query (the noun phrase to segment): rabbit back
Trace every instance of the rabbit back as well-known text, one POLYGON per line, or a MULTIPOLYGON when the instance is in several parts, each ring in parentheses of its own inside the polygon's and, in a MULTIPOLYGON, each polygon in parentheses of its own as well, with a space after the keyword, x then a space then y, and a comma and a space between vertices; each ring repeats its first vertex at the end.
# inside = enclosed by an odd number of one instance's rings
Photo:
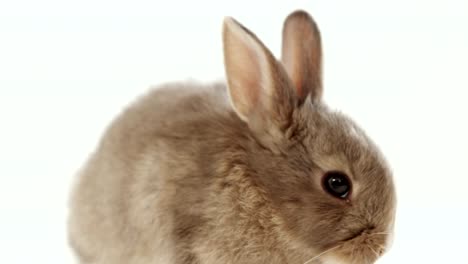
POLYGON ((154 90, 127 108, 110 126, 102 139, 98 148, 81 171, 74 189, 71 201, 71 214, 69 222, 71 244, 84 263, 101 263, 100 260, 110 263, 173 263, 180 253, 174 253, 179 245, 172 241, 175 223, 180 223, 178 228, 196 226, 203 208, 204 195, 209 187, 209 176, 213 167, 211 156, 219 154, 223 139, 216 139, 223 134, 235 133, 236 127, 244 125, 235 115, 230 107, 224 83, 206 86, 199 84, 172 84, 154 90))

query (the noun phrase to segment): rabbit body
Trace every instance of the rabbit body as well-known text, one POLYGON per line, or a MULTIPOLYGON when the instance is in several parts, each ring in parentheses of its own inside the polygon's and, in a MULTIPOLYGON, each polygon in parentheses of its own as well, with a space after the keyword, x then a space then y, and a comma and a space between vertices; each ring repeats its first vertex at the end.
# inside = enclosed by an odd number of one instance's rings
POLYGON ((322 100, 320 36, 316 25, 307 13, 298 10, 286 19, 283 35, 283 56, 281 62, 276 60, 256 36, 230 17, 224 21, 223 36, 227 82, 208 85, 189 83, 175 83, 157 88, 130 105, 108 128, 97 149, 80 172, 72 194, 69 222, 70 242, 81 264, 220 264, 295 264, 372 263, 386 250, 393 227, 396 201, 391 172, 377 147, 354 122, 345 116, 329 109, 322 100))

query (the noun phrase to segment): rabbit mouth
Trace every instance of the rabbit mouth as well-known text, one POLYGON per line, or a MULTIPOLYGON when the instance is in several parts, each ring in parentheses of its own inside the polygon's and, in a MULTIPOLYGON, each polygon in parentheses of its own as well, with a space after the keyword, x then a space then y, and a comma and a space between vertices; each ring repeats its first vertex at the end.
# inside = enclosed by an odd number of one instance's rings
MULTIPOLYGON (((348 238, 343 240, 338 250, 334 253, 341 258, 348 260, 353 260, 349 263, 373 263, 380 257, 385 253, 386 249, 387 241, 389 233, 377 232, 373 229, 366 228, 358 231, 348 238)), ((337 262, 340 263, 347 263, 349 262, 337 262)))
POLYGON ((308 261, 303 264, 344 264, 351 263, 370 264, 375 262, 385 252, 386 246, 385 248, 387 237, 391 234, 387 233, 375 232, 374 228, 364 228, 357 231, 347 238, 342 240, 308 261))
POLYGON ((374 263, 377 259, 383 255, 386 250, 387 241, 391 233, 385 232, 377 232, 373 226, 360 229, 353 233, 348 237, 341 240, 333 246, 331 246, 320 254, 310 260, 307 264, 317 263, 324 264, 343 264, 352 263, 369 264, 374 263))

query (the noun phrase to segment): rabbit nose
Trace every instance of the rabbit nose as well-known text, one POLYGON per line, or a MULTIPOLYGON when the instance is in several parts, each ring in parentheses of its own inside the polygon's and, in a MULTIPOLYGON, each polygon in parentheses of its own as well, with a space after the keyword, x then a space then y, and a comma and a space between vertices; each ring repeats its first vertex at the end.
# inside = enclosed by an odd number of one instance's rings
POLYGON ((355 232, 349 237, 345 239, 344 240, 344 241, 348 241, 360 236, 364 234, 372 234, 372 232, 377 228, 373 225, 370 225, 365 227, 361 229, 360 229, 355 232))

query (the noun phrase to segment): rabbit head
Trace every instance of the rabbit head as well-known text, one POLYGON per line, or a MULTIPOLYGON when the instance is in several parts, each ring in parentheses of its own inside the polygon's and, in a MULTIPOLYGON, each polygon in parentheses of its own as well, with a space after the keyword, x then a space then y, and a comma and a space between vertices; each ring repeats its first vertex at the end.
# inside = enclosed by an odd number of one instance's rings
POLYGON ((316 258, 324 263, 373 263, 387 248, 393 230, 396 200, 392 174, 378 148, 354 122, 343 114, 330 110, 323 101, 321 37, 317 25, 305 11, 295 11, 284 22, 282 56, 279 62, 255 35, 232 18, 225 18, 223 32, 225 64, 230 100, 236 113, 247 125, 259 147, 252 153, 249 162, 249 169, 258 185, 265 189, 269 198, 284 220, 287 232, 300 242, 301 247, 317 255, 326 252, 316 258))

